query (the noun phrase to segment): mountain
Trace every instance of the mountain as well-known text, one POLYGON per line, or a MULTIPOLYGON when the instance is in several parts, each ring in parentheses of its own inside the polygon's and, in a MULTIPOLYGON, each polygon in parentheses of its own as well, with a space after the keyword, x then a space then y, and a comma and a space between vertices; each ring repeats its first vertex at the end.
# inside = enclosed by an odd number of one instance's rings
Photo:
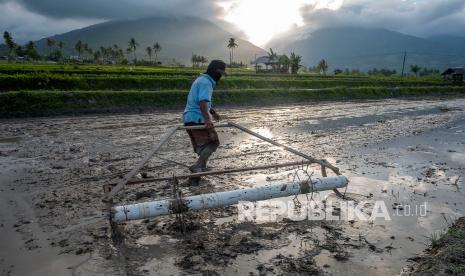
POLYGON ((4 44, 2 44, 4 43, 0 44, 0 57, 7 55, 9 50, 8 51, 8 47, 4 44))
POLYGON ((458 66, 465 66, 465 38, 461 37, 443 36, 438 37, 422 38, 384 29, 376 29, 347 27, 345 28, 333 28, 321 29, 313 32, 303 39, 271 42, 270 45, 277 47, 280 52, 289 53, 293 51, 303 56, 303 64, 314 66, 323 58, 327 60, 331 69, 341 68, 358 69, 365 71, 374 68, 396 69, 399 73, 402 67, 404 52, 407 52, 406 68, 408 72, 411 64, 415 64, 425 67, 439 69, 458 66))
MULTIPOLYGON (((74 46, 79 39, 88 44, 91 48, 96 49, 102 46, 106 47, 116 44, 123 49, 127 49, 130 38, 134 37, 139 45, 136 52, 138 59, 148 59, 145 48, 157 42, 163 47, 158 58, 166 63, 174 59, 184 64, 190 64, 192 54, 202 55, 210 59, 219 58, 229 62, 229 50, 226 46, 230 37, 236 37, 209 21, 193 17, 166 18, 157 17, 132 20, 109 21, 58 35, 53 36, 52 39, 64 42, 63 52, 67 55, 78 55, 74 50, 74 46)), ((245 40, 236 38, 236 42, 239 46, 234 51, 234 61, 248 63, 257 55, 265 54, 264 50, 245 40)), ((45 38, 36 42, 40 53, 49 53, 45 38)))
POLYGON ((446 35, 435 35, 437 36, 432 36, 428 38, 429 41, 435 43, 442 45, 445 47, 453 48, 454 50, 459 52, 461 53, 465 52, 465 37, 446 35))

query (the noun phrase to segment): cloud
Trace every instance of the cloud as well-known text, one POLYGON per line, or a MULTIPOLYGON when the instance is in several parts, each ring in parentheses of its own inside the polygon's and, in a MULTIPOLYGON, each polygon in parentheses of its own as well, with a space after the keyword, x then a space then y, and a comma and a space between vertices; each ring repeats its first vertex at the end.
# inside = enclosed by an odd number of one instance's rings
POLYGON ((380 0, 375 1, 363 0, 345 0, 341 7, 335 10, 323 9, 316 9, 314 5, 308 5, 303 8, 302 11, 305 22, 306 30, 311 30, 328 27, 334 27, 353 26, 375 28, 385 28, 409 34, 421 36, 429 36, 435 34, 450 34, 463 35, 463 29, 465 26, 465 1, 461 0, 380 0))
MULTIPOLYGON (((244 29, 251 24, 240 25, 236 21, 228 22, 220 20, 227 15, 227 10, 219 4, 226 2, 234 3, 239 2, 262 1, 264 0, 0 0, 0 31, 7 30, 12 32, 18 41, 23 42, 37 39, 83 27, 107 20, 135 18, 154 16, 177 16, 182 15, 195 16, 212 21, 232 32, 240 36, 249 31, 244 29)), ((348 26, 381 27, 413 35, 428 36, 435 34, 453 34, 462 35, 465 24, 465 0, 298 0, 286 1, 282 0, 282 6, 291 2, 302 3, 300 10, 304 25, 296 24, 290 27, 295 28, 294 34, 302 34, 318 28, 348 26)), ((254 12, 266 15, 268 9, 265 4, 254 12)), ((272 16, 270 20, 279 22, 279 16, 272 16)), ((283 11, 287 9, 277 9, 283 11)))
POLYGON ((115 19, 138 18, 152 16, 194 15, 201 17, 204 16, 210 16, 215 13, 216 6, 212 4, 213 0, 76 0, 16 0, 14 1, 20 3, 29 10, 49 17, 58 18, 92 18, 115 19))
POLYGON ((213 4, 214 0, 164 0, 160 1, 150 0, 58 0, 0 0, 0 29, 12 32, 18 42, 24 43, 29 40, 33 40, 61 33, 91 25, 100 22, 117 19, 128 19, 155 16, 173 16, 190 15, 212 20, 216 20, 216 15, 221 13, 221 9, 216 5, 213 4))
POLYGON ((19 4, 15 2, 7 1, 0 1, 0 31, 8 31, 12 33, 15 41, 20 43, 24 43, 30 40, 37 40, 45 37, 75 29, 84 27, 101 22, 101 19, 92 19, 88 18, 84 19, 76 19, 68 18, 56 19, 48 17, 35 13, 29 11, 19 4))

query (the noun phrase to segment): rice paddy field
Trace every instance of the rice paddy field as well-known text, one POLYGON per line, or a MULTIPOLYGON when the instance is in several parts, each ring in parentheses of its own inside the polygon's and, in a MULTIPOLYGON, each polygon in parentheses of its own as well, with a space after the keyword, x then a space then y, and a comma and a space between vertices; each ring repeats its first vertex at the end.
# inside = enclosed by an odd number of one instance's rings
MULTIPOLYGON (((191 83, 205 69, 155 67, 0 63, 0 248, 0 275, 315 275, 464 275, 465 209, 463 180, 465 176, 465 86, 443 81, 440 76, 422 77, 299 74, 295 75, 256 74, 253 70, 234 69, 232 75, 220 81, 213 95, 213 101, 224 121, 238 124, 317 159, 324 159, 338 168, 350 181, 342 199, 327 191, 278 199, 295 205, 294 212, 317 201, 316 211, 336 218, 315 219, 309 212, 302 220, 283 219, 261 222, 239 220, 239 206, 185 212, 181 221, 173 215, 121 223, 116 226, 109 223, 108 206, 102 201, 104 185, 118 182, 133 169, 173 126, 178 125, 191 83), (349 202, 362 207, 359 214, 370 217, 378 203, 384 204, 388 217, 365 220, 344 218, 349 202)), ((221 145, 210 160, 208 170, 222 170, 301 161, 298 157, 231 128, 218 128, 221 145)), ((203 177, 196 187, 183 180, 178 183, 183 196, 221 192, 296 181, 300 173, 318 177, 321 168, 300 166, 268 169, 203 177)), ((183 131, 173 135, 168 143, 141 168, 135 180, 187 174, 196 157, 187 134, 183 131)), ((174 198, 172 182, 164 181, 128 187, 115 197, 114 206, 174 198)), ((263 202, 272 210, 274 200, 263 202)))
MULTIPOLYGON (((16 64, 0 63, 0 116, 8 116, 78 112, 101 112, 181 108, 184 104, 191 83, 204 69, 160 67, 91 65, 25 64, 16 64)), ((231 76, 221 80, 215 90, 214 105, 274 104, 320 100, 340 100, 363 99, 460 94, 465 92, 465 86, 445 82, 438 76, 416 78, 395 76, 390 77, 357 75, 334 75, 304 74, 290 75, 256 74, 253 69, 234 69, 231 76)))

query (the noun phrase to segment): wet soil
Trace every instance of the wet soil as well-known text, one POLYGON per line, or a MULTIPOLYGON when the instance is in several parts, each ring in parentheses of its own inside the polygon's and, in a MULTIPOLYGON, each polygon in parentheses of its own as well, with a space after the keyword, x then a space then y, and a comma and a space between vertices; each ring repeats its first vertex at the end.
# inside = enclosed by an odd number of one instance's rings
MULTIPOLYGON (((214 275, 354 275, 397 275, 409 260, 425 249, 436 232, 447 228, 447 222, 465 214, 464 188, 465 166, 465 99, 450 99, 436 100, 395 100, 319 103, 270 107, 229 108, 221 111, 225 120, 235 122, 317 158, 326 158, 351 180, 345 196, 357 203, 366 201, 368 205, 363 211, 369 216, 374 201, 381 201, 387 206, 390 220, 308 220, 296 221, 284 218, 276 222, 240 222, 235 206, 213 210, 186 213, 182 221, 187 231, 183 233, 176 217, 170 216, 118 224, 121 239, 115 244, 106 216, 102 185, 116 182, 136 164, 169 127, 179 123, 179 112, 158 112, 147 114, 130 114, 0 120, 0 272, 6 275, 174 275, 183 274, 214 275), (421 206, 426 206, 426 213, 422 213, 421 206)), ((209 164, 211 170, 298 161, 300 158, 233 129, 218 129, 222 144, 209 164)), ((181 184, 183 195, 188 195, 250 187, 272 182, 293 181, 296 173, 304 172, 319 174, 319 168, 294 167, 205 177, 197 188, 181 184)), ((141 171, 140 178, 188 173, 186 166, 196 161, 187 134, 180 131, 141 171)), ((128 187, 114 200, 116 205, 171 197, 172 187, 167 181, 128 187)), ((310 201, 323 202, 336 206, 342 202, 331 191, 312 194, 310 201)), ((306 195, 279 200, 309 203, 306 195)))

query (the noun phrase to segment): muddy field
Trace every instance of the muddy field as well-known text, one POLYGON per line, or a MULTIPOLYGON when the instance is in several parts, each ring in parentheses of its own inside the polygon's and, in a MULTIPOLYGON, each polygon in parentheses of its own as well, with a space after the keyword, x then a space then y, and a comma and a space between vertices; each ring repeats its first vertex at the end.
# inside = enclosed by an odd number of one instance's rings
MULTIPOLYGON (((117 243, 112 241, 104 210, 102 185, 116 182, 136 164, 169 127, 179 123, 179 112, 126 115, 39 118, 0 120, 0 275, 175 275, 179 274, 232 275, 332 274, 337 275, 397 275, 413 256, 425 250, 433 234, 445 229, 450 221, 465 214, 465 206, 463 180, 465 176, 465 99, 443 99, 439 100, 384 100, 380 101, 317 103, 257 108, 230 108, 221 110, 224 120, 235 122, 317 158, 325 158, 340 168, 351 181, 345 195, 355 202, 367 201, 366 213, 373 201, 383 201, 387 207, 391 220, 313 220, 293 221, 285 218, 277 222, 239 222, 236 206, 186 214, 184 220, 188 232, 183 234, 174 216, 119 224, 118 228, 124 239, 117 243), (426 203, 426 215, 414 209, 426 203)), ((231 168, 296 161, 301 159, 236 130, 219 129, 222 145, 209 164, 212 169, 231 168)), ((273 182, 292 181, 299 167, 205 177, 197 188, 181 184, 184 195, 243 188, 273 182)), ((166 160, 189 165, 196 160, 185 132, 179 132, 163 150, 146 165, 139 176, 165 176, 188 173, 187 167, 166 160)), ((166 182, 129 187, 114 201, 119 204, 171 197, 171 184, 166 182)), ((330 192, 312 194, 312 200, 337 206, 341 201, 330 192)), ((305 195, 296 198, 303 204, 310 202, 305 195)), ((312 168, 305 168, 306 172, 320 174, 312 168)), ((293 197, 282 200, 296 201, 293 197)))

